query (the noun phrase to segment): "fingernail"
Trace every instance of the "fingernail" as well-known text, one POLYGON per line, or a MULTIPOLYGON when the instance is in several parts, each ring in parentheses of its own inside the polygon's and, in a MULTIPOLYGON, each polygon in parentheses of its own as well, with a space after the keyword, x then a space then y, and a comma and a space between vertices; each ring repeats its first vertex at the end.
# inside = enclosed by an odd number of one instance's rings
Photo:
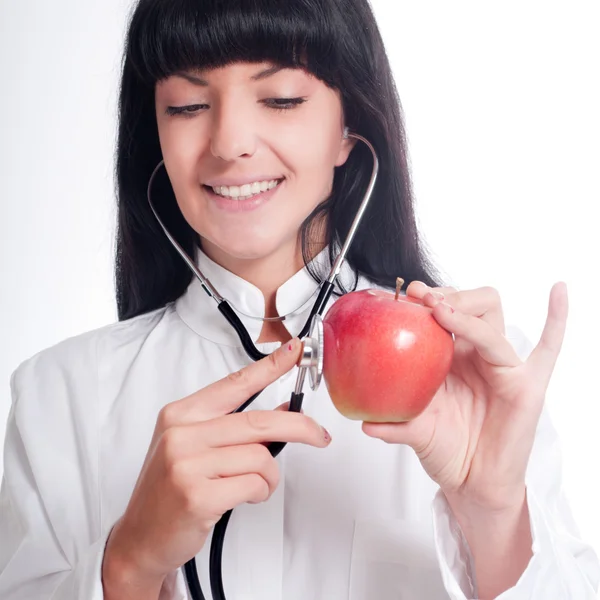
POLYGON ((330 443, 332 439, 331 436, 327 430, 323 426, 322 428, 324 440, 329 444, 330 443))
POLYGON ((287 352, 292 352, 296 349, 298 340, 298 338, 294 338, 287 344, 286 349, 287 352))
POLYGON ((434 291, 435 292, 431 292, 434 297, 435 298, 441 301, 445 299, 445 295, 444 294, 440 292, 434 291))

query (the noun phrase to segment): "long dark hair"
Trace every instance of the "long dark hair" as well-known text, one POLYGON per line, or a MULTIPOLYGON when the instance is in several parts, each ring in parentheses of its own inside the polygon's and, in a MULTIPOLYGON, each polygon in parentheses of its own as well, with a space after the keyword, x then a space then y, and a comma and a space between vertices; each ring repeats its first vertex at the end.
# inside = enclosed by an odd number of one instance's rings
MULTIPOLYGON (((257 62, 269 61, 287 67, 304 68, 326 84, 340 91, 347 127, 371 141, 380 160, 379 176, 370 205, 349 252, 348 261, 355 271, 380 285, 394 288, 397 275, 405 278, 405 286, 416 279, 433 286, 443 285, 417 231, 407 153, 407 145, 400 103, 380 33, 367 0, 138 0, 131 14, 123 58, 119 105, 119 123, 116 162, 118 213, 115 272, 118 314, 121 321, 162 307, 184 294, 193 274, 165 237, 147 202, 146 191, 151 173, 162 158, 155 115, 154 84, 180 70, 218 67, 238 61, 257 62)), ((308 217, 301 230, 304 261, 309 263, 308 234, 313 220, 326 213, 327 239, 331 253, 345 237, 368 184, 372 165, 370 150, 358 141, 344 166, 336 169, 331 196, 308 217)), ((170 231, 191 257, 200 238, 182 216, 164 168, 153 181, 153 201, 170 231)), ((310 271, 315 280, 327 275, 310 271)))

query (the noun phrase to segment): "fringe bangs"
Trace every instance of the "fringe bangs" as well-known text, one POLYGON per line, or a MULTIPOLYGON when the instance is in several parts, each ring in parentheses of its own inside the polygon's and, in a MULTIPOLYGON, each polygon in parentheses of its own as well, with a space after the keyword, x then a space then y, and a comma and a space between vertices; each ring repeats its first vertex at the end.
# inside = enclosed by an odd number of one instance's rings
POLYGON ((179 71, 187 70, 192 71, 219 67, 236 62, 269 62, 286 67, 306 69, 330 85, 336 86, 336 55, 341 45, 336 38, 340 33, 339 19, 335 19, 336 2, 313 3, 296 0, 158 0, 146 3, 143 10, 138 10, 131 23, 127 44, 127 56, 141 81, 149 87, 179 71))

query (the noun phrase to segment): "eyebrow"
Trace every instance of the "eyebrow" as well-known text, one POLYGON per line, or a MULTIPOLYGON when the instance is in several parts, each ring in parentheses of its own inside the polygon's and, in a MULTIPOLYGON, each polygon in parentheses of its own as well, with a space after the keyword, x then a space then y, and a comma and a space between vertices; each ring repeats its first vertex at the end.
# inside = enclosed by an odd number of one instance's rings
MULTIPOLYGON (((195 85, 207 87, 210 82, 184 71, 179 71, 173 74, 182 78, 195 85)), ((272 66, 251 76, 250 80, 258 81, 269 77, 284 69, 284 66, 272 66)))

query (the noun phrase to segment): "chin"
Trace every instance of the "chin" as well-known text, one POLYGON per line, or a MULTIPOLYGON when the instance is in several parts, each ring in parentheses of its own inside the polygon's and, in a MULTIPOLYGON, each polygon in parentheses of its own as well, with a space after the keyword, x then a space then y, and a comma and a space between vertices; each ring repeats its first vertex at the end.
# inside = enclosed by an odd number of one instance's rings
POLYGON ((293 247, 285 240, 269 238, 259 238, 250 234, 246 231, 244 235, 236 236, 227 235, 227 239, 210 238, 203 238, 204 249, 210 249, 211 245, 216 248, 218 253, 222 253, 233 259, 253 261, 263 259, 286 249, 290 249, 293 247))

